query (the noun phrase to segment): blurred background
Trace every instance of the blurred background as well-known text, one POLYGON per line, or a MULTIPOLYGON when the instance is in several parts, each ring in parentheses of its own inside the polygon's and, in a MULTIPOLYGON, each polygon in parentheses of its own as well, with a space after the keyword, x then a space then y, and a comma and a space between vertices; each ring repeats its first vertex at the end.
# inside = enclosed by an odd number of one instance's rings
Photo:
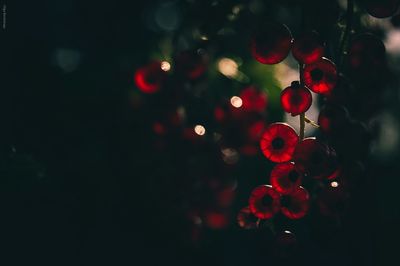
MULTIPOLYGON (((162 265, 394 265, 397 260, 400 214, 397 192, 400 182, 399 133, 400 14, 383 19, 371 16, 362 1, 355 2, 352 30, 344 44, 349 46, 353 37, 366 32, 374 34, 386 47, 385 66, 358 75, 337 52, 348 21, 346 15, 347 1, 289 0, 274 1, 250 0, 80 1, 76 0, 3 1, 3 11, 6 15, 6 28, 1 30, 1 70, 0 97, 1 119, 0 236, 2 265, 162 265), (298 66, 291 55, 278 65, 262 65, 251 57, 248 39, 264 20, 285 23, 295 37, 306 30, 316 30, 326 42, 326 56, 335 62, 343 75, 333 100, 347 108, 354 123, 339 138, 343 161, 349 167, 350 177, 345 203, 336 204, 334 213, 320 213, 322 193, 312 191, 313 204, 309 214, 303 220, 291 221, 279 216, 258 230, 244 230, 235 222, 238 211, 247 204, 249 194, 255 186, 268 183, 273 164, 262 155, 258 147, 259 133, 270 123, 284 120, 298 130, 298 118, 283 114, 279 100, 280 91, 299 78, 298 66), (156 93, 149 93, 138 81, 141 72, 152 71, 152 64, 161 64, 153 79, 162 84, 156 93), (280 241, 277 235, 287 229, 297 236, 294 244, 280 241)), ((306 116, 317 122, 320 108, 327 102, 313 94, 314 102, 306 116)), ((305 135, 325 137, 308 124, 305 135)))

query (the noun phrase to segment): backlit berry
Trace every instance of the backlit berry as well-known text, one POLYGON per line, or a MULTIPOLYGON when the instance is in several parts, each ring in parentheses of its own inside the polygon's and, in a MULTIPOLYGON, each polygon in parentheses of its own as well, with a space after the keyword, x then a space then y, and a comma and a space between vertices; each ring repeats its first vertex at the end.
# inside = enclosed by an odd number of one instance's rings
POLYGON ((156 61, 138 69, 137 70, 134 75, 135 84, 142 92, 147 93, 153 93, 158 92, 167 76, 166 72, 161 69, 161 62, 156 61))
POLYGON ((290 113, 294 116, 306 112, 310 107, 312 103, 312 96, 309 90, 305 86, 301 86, 299 82, 295 81, 288 87, 284 89, 281 93, 281 99, 280 97, 282 107, 285 112, 290 113))
POLYGON ((337 168, 336 159, 336 155, 335 151, 323 143, 319 141, 312 137, 303 139, 297 146, 293 154, 293 160, 296 164, 296 167, 301 171, 309 176, 316 178, 320 178, 329 177, 337 168))
POLYGON ((287 217, 291 219, 299 219, 305 216, 307 213, 309 209, 309 194, 302 186, 296 188, 293 192, 287 195, 283 195, 281 198, 281 212, 287 217))
POLYGON ((320 127, 319 129, 325 134, 331 134, 340 130, 341 130, 344 125, 348 122, 349 118, 348 112, 347 111, 343 106, 337 105, 325 105, 321 110, 319 114, 318 121, 318 123, 320 127))
POLYGON ((241 228, 248 229, 250 229, 257 228, 258 222, 259 219, 251 212, 249 206, 242 208, 239 212, 237 216, 237 220, 238 224, 241 228))
POLYGON ((271 185, 275 188, 275 190, 282 194, 288 194, 292 192, 299 187, 302 181, 303 176, 301 172, 297 170, 293 162, 288 162, 282 163, 276 165, 273 169, 270 176, 270 181, 271 185))
POLYGON ((251 193, 249 200, 249 207, 251 211, 257 218, 264 219, 268 219, 272 217, 279 211, 280 207, 280 195, 272 186, 268 185, 262 185, 255 188, 251 193))
POLYGON ((261 63, 266 64, 276 64, 280 62, 287 57, 292 45, 292 36, 289 30, 285 25, 276 23, 269 23, 261 27, 263 28, 253 35, 250 46, 252 55, 255 59, 261 63))
POLYGON ((292 53, 294 58, 299 62, 303 64, 309 64, 322 58, 324 51, 324 43, 318 33, 314 31, 304 33, 297 38, 295 38, 292 49, 292 53))
POLYGON ((285 162, 291 160, 294 150, 298 141, 298 135, 292 127, 285 123, 272 123, 263 133, 260 142, 260 146, 263 153, 265 157, 274 162, 285 162))
POLYGON ((303 72, 303 77, 305 85, 311 90, 316 93, 324 94, 328 94, 335 86, 337 81, 337 70, 335 64, 326 58, 323 58, 319 60, 305 66, 303 72))
POLYGON ((259 90, 252 86, 245 88, 240 94, 240 97, 242 101, 242 104, 241 108, 246 111, 252 111, 262 113, 266 110, 267 104, 267 95, 263 92, 259 90))

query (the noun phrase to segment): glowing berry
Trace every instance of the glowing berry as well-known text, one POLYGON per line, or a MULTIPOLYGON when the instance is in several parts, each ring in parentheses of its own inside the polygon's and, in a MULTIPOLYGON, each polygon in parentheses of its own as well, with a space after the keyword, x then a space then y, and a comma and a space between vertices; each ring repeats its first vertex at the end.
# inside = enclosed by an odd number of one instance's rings
POLYGON ((292 36, 289 30, 285 25, 276 23, 268 23, 267 25, 263 26, 261 30, 255 34, 253 36, 251 40, 251 52, 254 58, 261 63, 266 64, 276 64, 280 62, 287 57, 292 45, 292 36))
POLYGON ((246 111, 252 111, 262 113, 266 110, 267 104, 267 95, 253 86, 250 86, 245 89, 240 93, 240 97, 242 100, 242 109, 246 111))
POLYGON ((273 169, 270 176, 270 180, 271 184, 275 189, 278 192, 282 194, 287 194, 291 193, 299 187, 301 183, 303 176, 301 172, 296 168, 294 162, 287 162, 285 163, 277 164, 273 169))
POLYGON ((242 208, 239 212, 237 216, 237 220, 238 224, 241 228, 248 229, 250 229, 257 228, 259 219, 251 212, 249 206, 242 208))
POLYGON ((319 141, 312 137, 303 139, 297 146, 293 154, 293 160, 296 164, 296 167, 302 172, 312 177, 317 178, 329 177, 337 168, 336 154, 335 151, 323 143, 319 141))
POLYGON ((312 96, 309 90, 305 87, 300 85, 299 81, 294 81, 290 86, 284 89, 281 93, 281 99, 280 97, 282 107, 285 112, 290 113, 294 116, 306 112, 310 107, 312 103, 312 96))
POLYGON ((335 86, 337 81, 337 70, 335 64, 326 58, 323 58, 319 60, 305 66, 303 72, 303 77, 305 85, 311 90, 316 93, 324 94, 328 94, 335 86))
POLYGON ((292 53, 294 58, 298 61, 303 64, 309 64, 322 58, 324 51, 324 43, 318 33, 314 31, 310 31, 303 34, 297 38, 295 38, 292 49, 292 53))
POLYGON ((153 62, 149 64, 136 70, 134 77, 135 84, 142 92, 147 93, 153 93, 157 92, 161 88, 162 84, 166 78, 167 75, 166 72, 161 69, 161 62, 153 62))
POLYGON ((400 2, 399 0, 367 0, 365 6, 366 4, 366 9, 369 14, 374 17, 379 18, 385 18, 393 16, 396 12, 399 6, 400 2))
POLYGON ((304 188, 300 186, 295 189, 292 193, 285 195, 284 194, 281 198, 281 212, 287 217, 291 219, 299 219, 305 216, 307 213, 309 209, 309 194, 304 188))
POLYGON ((280 195, 272 186, 268 185, 262 185, 255 188, 251 193, 249 200, 249 207, 251 211, 257 218, 264 219, 268 219, 272 217, 279 211, 280 207, 280 195))
POLYGON ((260 146, 263 153, 265 157, 274 162, 285 162, 291 160, 294 150, 298 141, 298 135, 292 127, 285 123, 274 123, 267 128, 262 135, 260 142, 260 146))

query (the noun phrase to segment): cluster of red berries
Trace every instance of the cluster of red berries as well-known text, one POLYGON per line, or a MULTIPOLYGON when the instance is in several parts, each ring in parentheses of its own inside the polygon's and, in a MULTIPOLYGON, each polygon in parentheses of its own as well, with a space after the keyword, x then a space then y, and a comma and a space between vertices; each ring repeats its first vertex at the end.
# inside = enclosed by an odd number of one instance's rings
MULTIPOLYGON (((268 126, 261 136, 260 145, 263 155, 271 161, 277 163, 270 173, 270 184, 260 185, 253 190, 249 198, 248 205, 239 212, 238 222, 241 227, 248 228, 256 227, 260 219, 269 219, 279 212, 290 219, 300 219, 306 215, 310 207, 310 194, 302 185, 303 178, 326 179, 331 179, 337 169, 336 158, 336 152, 329 146, 313 137, 303 139, 304 131, 299 135, 292 127, 285 123, 278 122, 268 126)), ((310 91, 327 96, 331 93, 337 82, 337 72, 335 64, 324 57, 324 44, 317 32, 307 32, 293 40, 292 36, 288 28, 283 24, 270 23, 263 31, 254 35, 251 44, 251 52, 256 60, 265 64, 275 64, 280 62, 292 51, 293 57, 298 61, 300 68, 300 81, 295 81, 281 92, 281 105, 284 111, 294 116, 301 115, 301 123, 305 123, 304 113, 309 109, 312 103, 312 96, 310 91)))

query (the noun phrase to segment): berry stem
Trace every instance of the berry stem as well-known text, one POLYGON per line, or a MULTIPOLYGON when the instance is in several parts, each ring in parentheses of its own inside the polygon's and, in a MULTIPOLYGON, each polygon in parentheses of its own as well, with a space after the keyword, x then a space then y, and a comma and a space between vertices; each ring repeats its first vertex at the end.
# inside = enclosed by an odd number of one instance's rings
POLYGON ((315 122, 311 120, 306 116, 305 117, 305 122, 316 128, 317 128, 321 127, 315 122))
POLYGON ((352 27, 353 21, 354 8, 354 4, 353 0, 348 0, 347 2, 346 21, 346 27, 343 35, 340 41, 339 52, 339 58, 340 66, 342 66, 345 52, 345 47, 347 43, 352 27))
POLYGON ((300 116, 300 132, 299 141, 303 140, 304 139, 305 129, 305 113, 301 113, 300 116))

